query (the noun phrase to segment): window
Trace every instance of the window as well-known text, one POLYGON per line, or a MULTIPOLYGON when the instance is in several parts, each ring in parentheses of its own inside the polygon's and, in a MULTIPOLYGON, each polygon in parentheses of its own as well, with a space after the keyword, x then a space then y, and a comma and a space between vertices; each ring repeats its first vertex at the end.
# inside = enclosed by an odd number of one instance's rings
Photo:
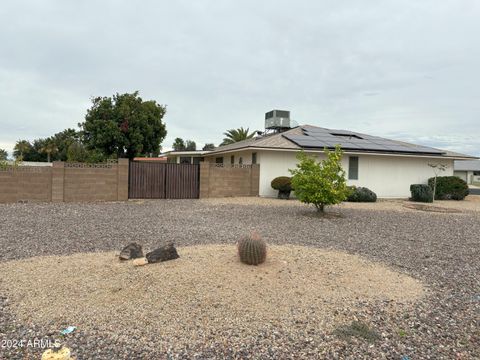
POLYGON ((199 164, 199 163, 204 161, 204 158, 200 157, 193 157, 193 164, 199 164))
POLYGON ((358 174, 359 162, 359 158, 356 156, 350 156, 349 159, 348 180, 358 180, 358 174))
POLYGON ((191 164, 191 157, 180 157, 180 164, 191 164))
POLYGON ((230 161, 231 165, 235 164, 234 163, 235 158, 234 155, 232 155, 230 161))
POLYGON ((215 160, 216 163, 219 164, 223 164, 223 157, 217 157, 215 160))
POLYGON ((252 153, 252 159, 251 163, 253 164, 257 164, 257 153, 252 153))
POLYGON ((239 164, 242 165, 243 163, 243 158, 241 157, 239 157, 239 164))
POLYGON ((473 174, 475 176, 480 176, 480 171, 474 171, 473 174))

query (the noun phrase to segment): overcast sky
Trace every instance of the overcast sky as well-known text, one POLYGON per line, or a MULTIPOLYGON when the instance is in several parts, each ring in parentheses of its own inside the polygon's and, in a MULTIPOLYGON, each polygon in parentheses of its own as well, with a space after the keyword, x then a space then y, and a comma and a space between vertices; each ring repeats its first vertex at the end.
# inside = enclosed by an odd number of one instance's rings
POLYGON ((275 108, 290 110, 293 119, 299 123, 355 131, 423 144, 480 156, 480 0, 360 1, 356 0, 306 1, 226 1, 131 1, 73 0, 11 1, 1 0, 0 14, 0 147, 11 151, 16 140, 46 137, 82 121, 92 97, 139 90, 143 98, 167 105, 166 121, 168 134, 163 146, 169 148, 175 137, 194 139, 200 146, 207 142, 220 143, 224 130, 241 126, 263 130, 265 112, 275 108))

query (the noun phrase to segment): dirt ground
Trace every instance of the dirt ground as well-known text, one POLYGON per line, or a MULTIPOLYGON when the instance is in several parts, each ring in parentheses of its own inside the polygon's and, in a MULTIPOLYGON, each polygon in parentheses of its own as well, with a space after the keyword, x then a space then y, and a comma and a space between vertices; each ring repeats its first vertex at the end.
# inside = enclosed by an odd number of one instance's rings
POLYGON ((252 336, 259 324, 274 323, 284 328, 291 327, 292 311, 296 314, 295 321, 310 321, 313 314, 318 327, 329 329, 348 320, 341 314, 344 307, 355 308, 357 302, 391 302, 393 307, 407 311, 409 306, 424 295, 423 285, 417 280, 392 270, 381 264, 368 261, 358 256, 300 246, 269 246, 267 261, 259 266, 249 266, 241 263, 236 255, 236 247, 232 245, 204 245, 179 248, 180 259, 136 268, 130 261, 120 262, 116 253, 94 253, 44 257, 1 263, 0 271, 7 280, 3 284, 8 290, 16 316, 24 321, 32 320, 45 325, 50 321, 67 321, 85 329, 107 331, 113 328, 122 333, 131 331, 132 320, 143 325, 139 330, 145 337, 159 329, 176 337, 176 347, 181 348, 188 344, 196 346, 205 339, 234 327, 241 337, 252 336), (196 329, 196 340, 187 334, 196 329), (63 275, 52 277, 52 273, 63 275))

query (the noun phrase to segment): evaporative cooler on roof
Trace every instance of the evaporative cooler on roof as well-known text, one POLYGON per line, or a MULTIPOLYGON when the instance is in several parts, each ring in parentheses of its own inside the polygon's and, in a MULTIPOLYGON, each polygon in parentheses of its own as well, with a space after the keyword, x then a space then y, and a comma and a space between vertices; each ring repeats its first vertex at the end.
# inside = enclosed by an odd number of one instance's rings
POLYGON ((283 131, 291 128, 290 113, 289 111, 281 110, 273 110, 266 113, 265 116, 265 129, 268 130, 283 131))

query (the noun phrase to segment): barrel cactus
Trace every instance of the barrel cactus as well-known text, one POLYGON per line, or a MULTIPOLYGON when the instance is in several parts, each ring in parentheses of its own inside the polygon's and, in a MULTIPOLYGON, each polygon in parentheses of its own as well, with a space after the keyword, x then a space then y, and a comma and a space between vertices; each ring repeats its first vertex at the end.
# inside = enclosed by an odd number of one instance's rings
POLYGON ((266 254, 267 250, 265 241, 256 233, 252 233, 252 234, 241 239, 238 243, 238 251, 241 262, 250 265, 256 265, 260 264, 264 262, 266 258, 266 254))

